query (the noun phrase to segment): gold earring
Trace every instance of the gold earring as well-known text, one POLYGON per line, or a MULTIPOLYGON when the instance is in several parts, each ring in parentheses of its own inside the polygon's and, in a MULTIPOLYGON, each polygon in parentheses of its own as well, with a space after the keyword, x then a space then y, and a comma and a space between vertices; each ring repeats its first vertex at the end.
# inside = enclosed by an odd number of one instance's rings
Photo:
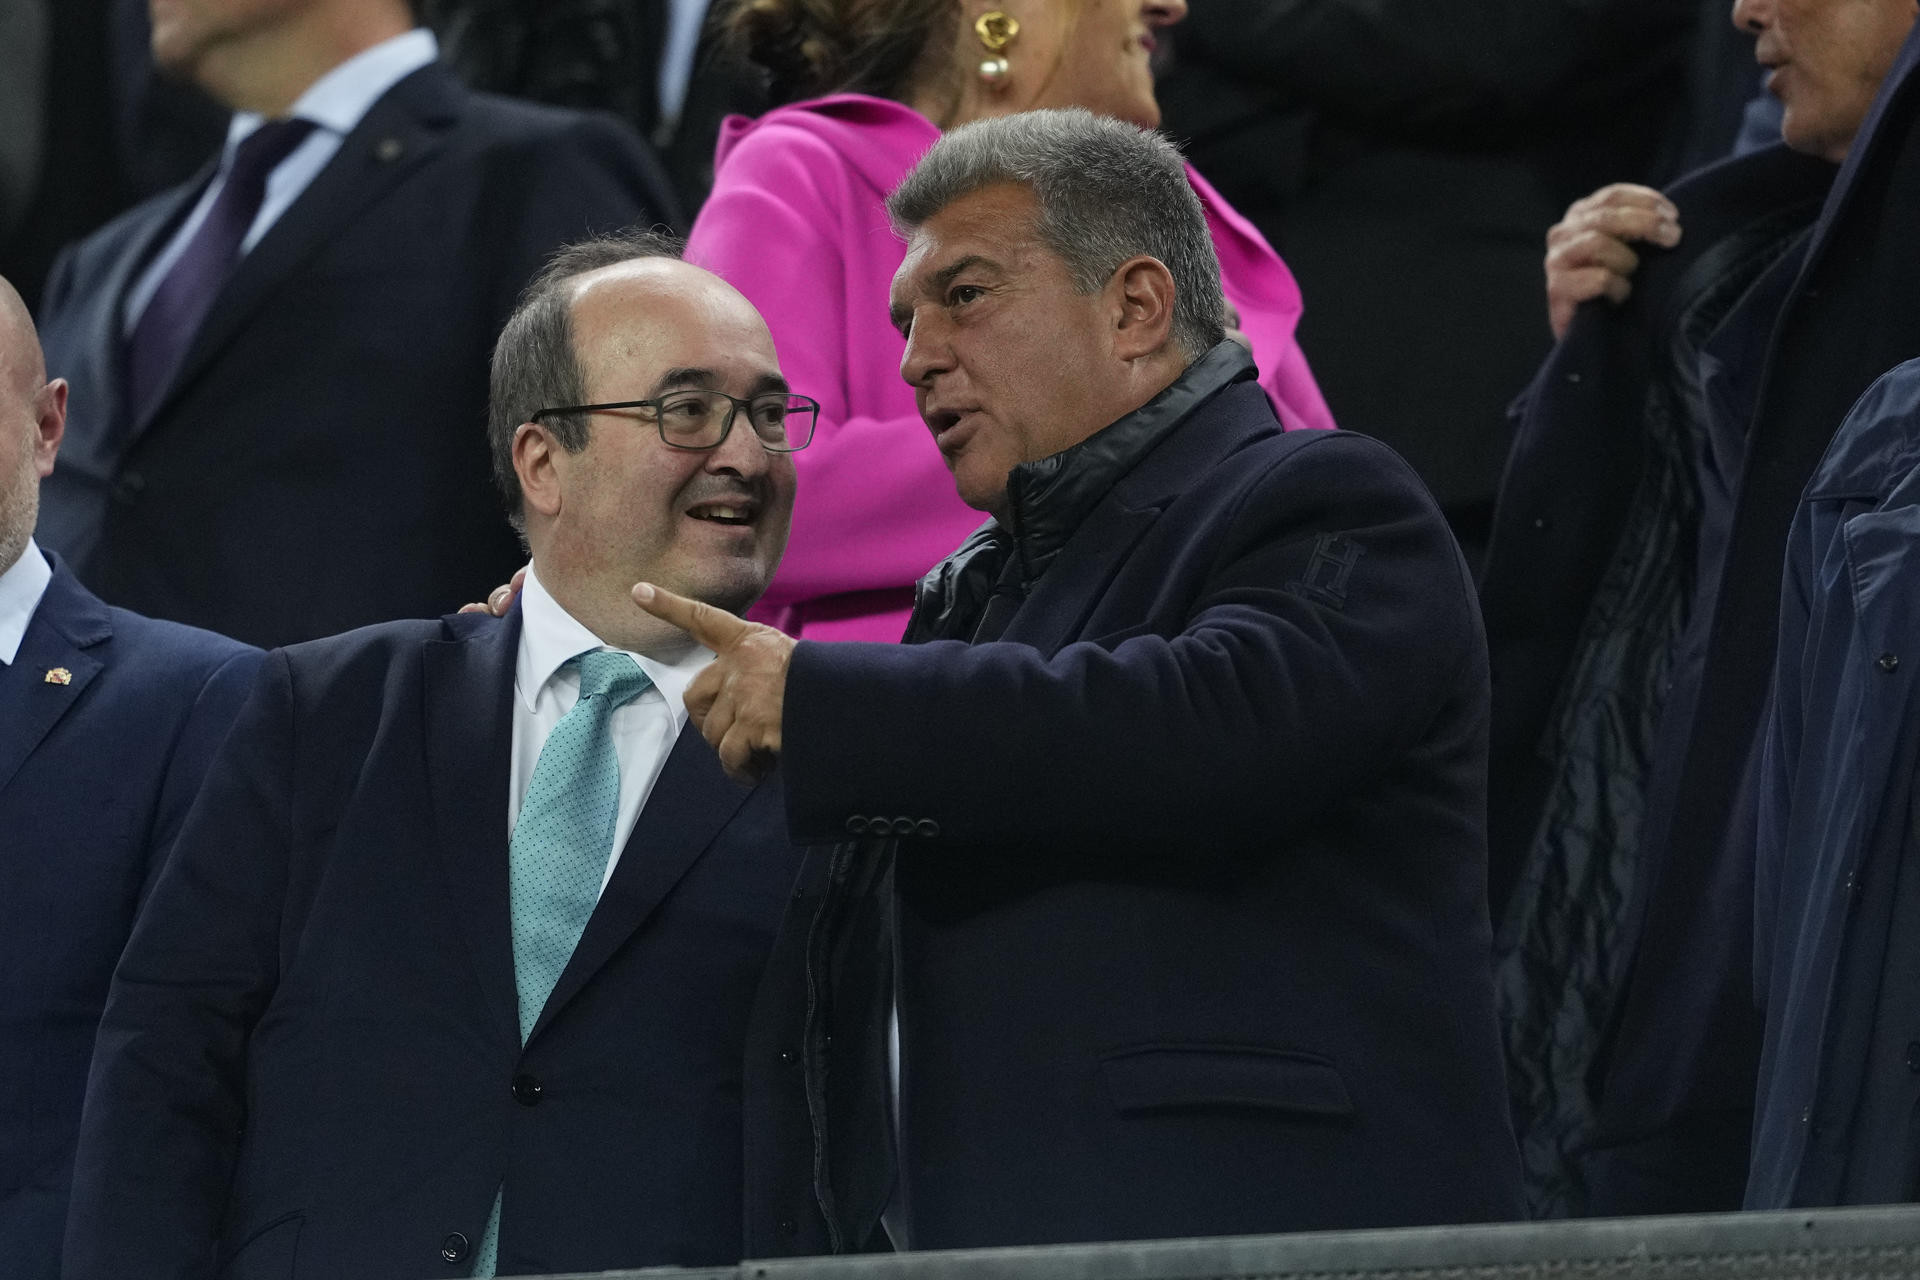
POLYGON ((975 33, 988 55, 979 65, 978 75, 990 88, 997 88, 1004 82, 1010 71, 1010 64, 1003 51, 1018 37, 1020 26, 1018 21, 1004 11, 994 10, 981 15, 974 23, 975 33))

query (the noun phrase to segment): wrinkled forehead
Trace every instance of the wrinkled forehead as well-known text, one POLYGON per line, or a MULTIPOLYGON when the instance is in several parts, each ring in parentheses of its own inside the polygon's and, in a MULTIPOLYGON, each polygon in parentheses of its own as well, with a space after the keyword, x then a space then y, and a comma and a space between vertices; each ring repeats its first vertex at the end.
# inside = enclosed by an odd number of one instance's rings
POLYGON ((1000 183, 960 196, 909 231, 905 258, 893 277, 889 298, 896 308, 923 297, 938 295, 960 264, 977 264, 1011 271, 1034 265, 1036 255, 1049 253, 1039 233, 1039 208, 1030 189, 1020 184, 1000 183))

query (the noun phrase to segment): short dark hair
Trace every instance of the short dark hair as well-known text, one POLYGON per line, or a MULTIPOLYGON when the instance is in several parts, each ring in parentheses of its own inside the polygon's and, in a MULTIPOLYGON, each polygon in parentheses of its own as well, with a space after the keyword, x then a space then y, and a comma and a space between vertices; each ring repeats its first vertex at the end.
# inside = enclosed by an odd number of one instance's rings
MULTIPOLYGON (((571 283, 581 275, 636 259, 681 257, 682 242, 663 231, 631 229, 561 247, 524 291, 495 344, 491 366, 488 433, 494 475, 514 528, 524 533, 524 497, 513 464, 513 442, 517 429, 541 409, 583 403, 586 398, 585 376, 573 344, 571 283)), ((587 447, 589 427, 584 415, 556 415, 543 420, 563 449, 575 453, 587 447)))
POLYGON ((1175 285, 1172 337, 1191 361, 1223 339, 1226 310, 1218 260, 1202 208, 1174 144, 1152 130, 1072 108, 1033 111, 977 121, 950 131, 933 145, 888 199, 888 211, 898 230, 910 232, 962 197, 1000 183, 1020 184, 1032 191, 1039 209, 1037 230, 1042 242, 1065 262, 1077 290, 1088 295, 1104 287, 1121 264, 1135 256, 1149 256, 1166 265, 1175 285))

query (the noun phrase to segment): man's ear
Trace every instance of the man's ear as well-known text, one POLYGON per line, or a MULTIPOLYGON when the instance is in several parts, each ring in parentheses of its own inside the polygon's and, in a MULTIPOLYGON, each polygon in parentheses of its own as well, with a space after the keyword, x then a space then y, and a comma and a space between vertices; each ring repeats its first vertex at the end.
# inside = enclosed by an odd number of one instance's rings
POLYGON ((556 459, 564 450, 546 426, 534 423, 523 423, 516 429, 511 452, 512 462, 522 493, 525 510, 549 518, 556 516, 561 508, 561 488, 556 459))
POLYGON ((34 402, 37 430, 34 453, 37 473, 43 479, 51 474, 64 433, 69 384, 63 379, 55 379, 42 387, 34 402))
POLYGON ((1130 259, 1117 268, 1107 287, 1115 305, 1115 355, 1122 359, 1131 360, 1154 355, 1165 349, 1172 339, 1175 286, 1169 269, 1155 257, 1141 255, 1130 259))

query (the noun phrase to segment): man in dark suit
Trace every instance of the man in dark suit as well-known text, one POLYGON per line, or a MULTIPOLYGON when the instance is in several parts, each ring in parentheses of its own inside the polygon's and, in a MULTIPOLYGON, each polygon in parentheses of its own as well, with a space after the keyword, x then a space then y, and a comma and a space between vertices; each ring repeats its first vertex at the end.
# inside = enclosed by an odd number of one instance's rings
POLYGON ((318 1277, 461 1276, 727 1263, 743 1254, 743 1074, 749 1018, 801 859, 783 834, 778 788, 735 785, 685 721, 679 691, 712 656, 631 606, 631 581, 656 574, 719 609, 744 609, 763 589, 785 544, 795 478, 786 450, 804 444, 813 415, 788 397, 764 323, 731 287, 634 236, 565 250, 530 290, 499 341, 490 430, 498 475, 533 553, 526 590, 512 614, 389 624, 272 653, 117 971, 89 1086, 65 1261, 69 1280, 141 1275, 318 1277))
MULTIPOLYGON (((1613 187, 1572 207, 1550 241, 1548 304, 1573 323, 1523 401, 1482 592, 1496 681, 1491 759, 1494 883, 1506 885, 1498 975, 1531 1192, 1542 1210, 1614 1215, 1719 1211, 1740 1206, 1747 1177, 1763 1033, 1754 990, 1756 764, 1779 629, 1787 535, 1806 486, 1848 412, 1881 374, 1920 351, 1920 267, 1903 230, 1920 210, 1918 83, 1889 78, 1920 12, 1913 0, 1740 1, 1732 9, 1782 106, 1780 147, 1711 167, 1665 193, 1613 187)), ((1832 1141, 1849 1127, 1800 1102, 1784 1113, 1789 1129, 1812 1124, 1832 1170, 1832 1141)))
POLYGON ((1176 151, 1156 135, 1079 112, 1036 112, 951 131, 893 194, 891 212, 913 237, 891 303, 907 345, 902 367, 964 499, 994 518, 921 584, 907 646, 799 643, 640 583, 635 599, 721 653, 688 690, 688 707, 729 768, 748 775, 781 761, 791 833, 806 840, 857 839, 834 855, 830 884, 872 888, 872 899, 831 891, 810 957, 818 1000, 804 1042, 826 1175, 817 1189, 840 1248, 862 1242, 887 1197, 885 1113, 888 1001, 897 1008, 900 1194, 886 1220, 895 1240, 926 1248, 1499 1219, 1521 1211, 1492 1006, 1483 824, 1488 675, 1471 582, 1441 515, 1411 471, 1379 443, 1335 432, 1282 432, 1244 350, 1224 338, 1217 265, 1176 151))
POLYGON ((0 279, 0 973, 0 1076, 10 1083, 0 1094, 0 1257, 9 1280, 57 1280, 75 1142, 96 1024, 137 906, 168 852, 203 775, 254 674, 261 654, 227 639, 108 607, 81 587, 64 565, 43 555, 31 537, 40 482, 53 468, 64 425, 67 385, 47 378, 31 320, 9 283, 0 279))
POLYGON ((617 122, 470 93, 438 64, 432 34, 413 28, 405 0, 198 0, 154 6, 154 56, 236 111, 221 158, 202 178, 143 204, 65 253, 48 281, 43 328, 49 354, 76 387, 67 461, 47 489, 39 535, 91 586, 123 604, 271 646, 395 617, 427 616, 496 582, 517 553, 494 508, 477 429, 485 414, 486 354, 518 291, 556 245, 599 231, 673 216, 669 187, 641 142, 617 122))

